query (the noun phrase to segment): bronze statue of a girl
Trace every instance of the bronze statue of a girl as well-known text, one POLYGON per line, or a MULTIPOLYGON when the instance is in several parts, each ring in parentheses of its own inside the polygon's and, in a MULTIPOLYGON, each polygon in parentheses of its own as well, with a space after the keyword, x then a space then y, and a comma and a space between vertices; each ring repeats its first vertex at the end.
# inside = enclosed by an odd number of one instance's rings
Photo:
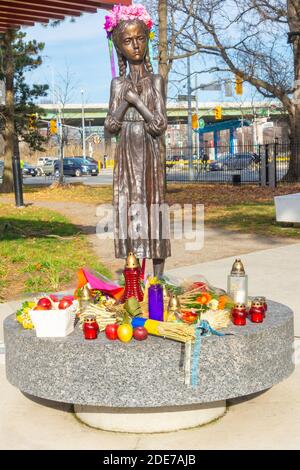
POLYGON ((115 157, 114 179, 115 243, 115 254, 117 258, 126 258, 129 252, 133 252, 137 258, 148 258, 153 260, 154 275, 159 277, 163 274, 165 258, 171 255, 166 212, 164 185, 164 173, 160 157, 159 142, 167 127, 164 80, 160 75, 154 74, 149 57, 149 21, 144 21, 148 14, 142 7, 118 7, 113 9, 118 13, 107 18, 107 22, 118 58, 120 76, 112 80, 110 96, 109 111, 105 121, 105 127, 111 133, 119 136, 115 157), (129 75, 125 73, 129 64, 129 75), (137 13, 128 12, 130 8, 137 13), (122 8, 125 13, 122 18, 122 8))

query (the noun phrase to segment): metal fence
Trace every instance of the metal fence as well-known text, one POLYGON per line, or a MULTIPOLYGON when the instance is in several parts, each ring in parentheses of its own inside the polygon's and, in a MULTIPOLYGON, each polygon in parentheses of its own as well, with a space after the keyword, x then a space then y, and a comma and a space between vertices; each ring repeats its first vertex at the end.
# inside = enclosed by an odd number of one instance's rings
POLYGON ((167 148, 166 161, 166 174, 168 182, 172 182, 191 183, 192 182, 207 183, 251 184, 275 186, 283 182, 295 182, 295 175, 300 174, 300 144, 296 144, 292 146, 289 142, 273 142, 268 144, 256 145, 249 145, 230 147, 226 145, 199 150, 178 148, 167 148), (293 172, 289 171, 289 168, 293 168, 293 172))

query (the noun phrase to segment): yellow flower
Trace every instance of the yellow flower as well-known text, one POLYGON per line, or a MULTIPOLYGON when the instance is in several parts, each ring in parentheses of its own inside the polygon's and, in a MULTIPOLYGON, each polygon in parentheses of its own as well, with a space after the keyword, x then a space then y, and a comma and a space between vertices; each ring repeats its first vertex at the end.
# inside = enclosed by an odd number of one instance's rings
POLYGON ((159 279, 155 276, 150 278, 149 279, 149 284, 151 285, 160 284, 160 283, 159 279))

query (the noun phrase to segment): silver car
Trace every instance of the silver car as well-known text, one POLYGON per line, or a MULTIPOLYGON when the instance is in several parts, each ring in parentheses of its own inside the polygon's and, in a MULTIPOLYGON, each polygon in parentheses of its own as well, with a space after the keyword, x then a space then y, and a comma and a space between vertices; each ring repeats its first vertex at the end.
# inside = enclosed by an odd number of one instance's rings
POLYGON ((4 161, 0 160, 0 179, 3 179, 4 169, 4 161))

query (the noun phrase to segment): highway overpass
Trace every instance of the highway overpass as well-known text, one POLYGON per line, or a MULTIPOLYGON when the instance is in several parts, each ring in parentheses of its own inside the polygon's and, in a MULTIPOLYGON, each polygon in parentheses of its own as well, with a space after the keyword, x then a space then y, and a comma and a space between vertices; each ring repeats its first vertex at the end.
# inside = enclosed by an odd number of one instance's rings
MULTIPOLYGON (((273 121, 280 117, 284 117, 284 113, 280 104, 275 102, 271 103, 261 102, 246 102, 241 105, 235 102, 219 103, 221 102, 208 102, 199 104, 199 116, 203 118, 207 124, 215 122, 214 113, 215 106, 222 105, 222 120, 237 119, 241 118, 250 119, 269 116, 273 121)), ((100 104, 86 104, 84 108, 85 114, 86 124, 89 125, 89 120, 91 126, 103 126, 108 109, 108 103, 100 104)), ((167 112, 169 123, 187 123, 188 111, 186 102, 175 103, 169 102, 167 106, 167 112)), ((81 127, 82 108, 82 104, 67 104, 63 111, 65 122, 76 127, 81 127)), ((56 117, 59 105, 55 104, 39 104, 44 111, 43 119, 49 120, 56 117)), ((192 105, 193 112, 195 112, 195 101, 192 105)))

